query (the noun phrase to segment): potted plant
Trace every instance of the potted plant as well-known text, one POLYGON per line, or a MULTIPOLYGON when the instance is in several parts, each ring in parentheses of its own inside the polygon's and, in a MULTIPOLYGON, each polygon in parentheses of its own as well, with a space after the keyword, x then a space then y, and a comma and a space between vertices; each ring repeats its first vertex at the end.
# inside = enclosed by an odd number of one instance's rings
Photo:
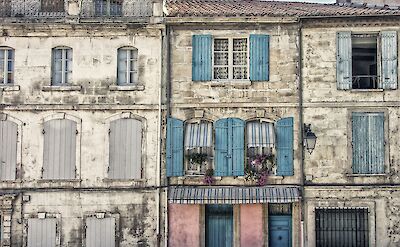
POLYGON ((258 185, 262 186, 266 184, 269 175, 274 172, 275 166, 275 158, 273 154, 270 154, 266 155, 257 155, 253 157, 249 158, 248 164, 246 165, 245 170, 245 179, 248 181, 256 181, 258 185))
POLYGON ((213 177, 214 173, 214 170, 212 168, 208 168, 210 169, 207 169, 204 176, 203 181, 204 184, 211 185, 215 183, 215 178, 213 177))

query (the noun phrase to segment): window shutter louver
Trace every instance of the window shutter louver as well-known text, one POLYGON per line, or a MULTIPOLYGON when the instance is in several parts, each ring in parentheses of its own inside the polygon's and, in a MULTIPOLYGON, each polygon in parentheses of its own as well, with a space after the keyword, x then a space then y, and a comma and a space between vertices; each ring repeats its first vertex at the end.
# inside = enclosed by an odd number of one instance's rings
POLYGON ((250 37, 250 81, 269 81, 269 35, 259 35, 251 34, 250 37))
POLYGON ((16 176, 17 150, 17 139, 18 127, 16 123, 9 121, 0 121, 0 180, 15 180, 16 176))
POLYGON ((229 139, 232 143, 232 175, 235 176, 243 176, 244 174, 244 135, 245 123, 243 120, 236 118, 232 118, 234 119, 230 119, 232 123, 232 138, 229 139))
POLYGON ((167 118, 167 130, 166 153, 166 169, 167 177, 176 176, 183 176, 183 121, 178 119, 172 118, 167 118))
POLYGON ((397 81, 398 77, 397 72, 398 68, 397 63, 397 31, 385 31, 381 33, 382 63, 382 78, 381 78, 384 89, 397 89, 397 81))
POLYGON ((351 32, 339 32, 337 35, 337 69, 336 67, 337 73, 337 89, 347 90, 352 88, 352 57, 351 32))
POLYGON ((192 81, 208 81, 212 80, 212 35, 193 35, 192 40, 192 81))
POLYGON ((294 175, 293 158, 293 117, 284 118, 277 121, 276 126, 276 137, 277 167, 277 175, 284 176, 290 176, 294 175))
POLYGON ((215 173, 213 173, 217 176, 227 176, 228 174, 228 123, 228 119, 221 119, 215 122, 215 151, 216 155, 215 164, 215 173))

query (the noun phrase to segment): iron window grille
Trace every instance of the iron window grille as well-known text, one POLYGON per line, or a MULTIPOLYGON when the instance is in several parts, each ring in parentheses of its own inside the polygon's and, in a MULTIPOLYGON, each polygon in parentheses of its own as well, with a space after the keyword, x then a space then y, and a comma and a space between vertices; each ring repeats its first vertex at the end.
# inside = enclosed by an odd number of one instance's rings
POLYGON ((14 81, 14 51, 12 48, 4 47, 0 49, 0 84, 12 84, 14 81))
POLYGON ((316 246, 321 247, 368 247, 369 245, 368 208, 317 208, 315 212, 316 246))
POLYGON ((248 38, 215 38, 213 44, 213 80, 246 80, 249 78, 248 75, 248 38))

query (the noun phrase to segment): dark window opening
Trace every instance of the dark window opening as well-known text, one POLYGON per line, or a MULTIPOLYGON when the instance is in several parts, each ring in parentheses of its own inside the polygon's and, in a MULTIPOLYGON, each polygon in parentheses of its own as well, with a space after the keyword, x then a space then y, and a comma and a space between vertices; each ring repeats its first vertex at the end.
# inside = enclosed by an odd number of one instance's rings
POLYGON ((3 17, 7 17, 11 16, 11 0, 0 0, 0 16, 3 17))
POLYGON ((268 204, 268 215, 292 215, 292 204, 288 203, 272 203, 268 204))
POLYGON ((40 11, 43 12, 64 12, 64 1, 60 0, 41 0, 41 6, 40 11))
POLYGON ((377 89, 378 87, 377 60, 378 60, 377 47, 377 35, 353 35, 352 38, 352 89, 377 89))
POLYGON ((315 210, 316 247, 321 247, 369 247, 368 213, 368 209, 364 208, 321 208, 315 210))

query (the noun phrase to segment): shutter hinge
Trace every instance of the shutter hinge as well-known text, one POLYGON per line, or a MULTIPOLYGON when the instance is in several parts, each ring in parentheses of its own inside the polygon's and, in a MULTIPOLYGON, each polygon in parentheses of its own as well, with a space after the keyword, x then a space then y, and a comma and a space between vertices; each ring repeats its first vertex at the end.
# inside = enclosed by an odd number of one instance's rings
POLYGON ((80 134, 79 133, 78 129, 77 131, 76 129, 76 135, 80 134))
POLYGON ((109 129, 108 132, 109 136, 111 133, 111 129, 109 129))
POLYGON ((42 134, 45 134, 46 130, 45 132, 45 129, 42 129, 42 134))

